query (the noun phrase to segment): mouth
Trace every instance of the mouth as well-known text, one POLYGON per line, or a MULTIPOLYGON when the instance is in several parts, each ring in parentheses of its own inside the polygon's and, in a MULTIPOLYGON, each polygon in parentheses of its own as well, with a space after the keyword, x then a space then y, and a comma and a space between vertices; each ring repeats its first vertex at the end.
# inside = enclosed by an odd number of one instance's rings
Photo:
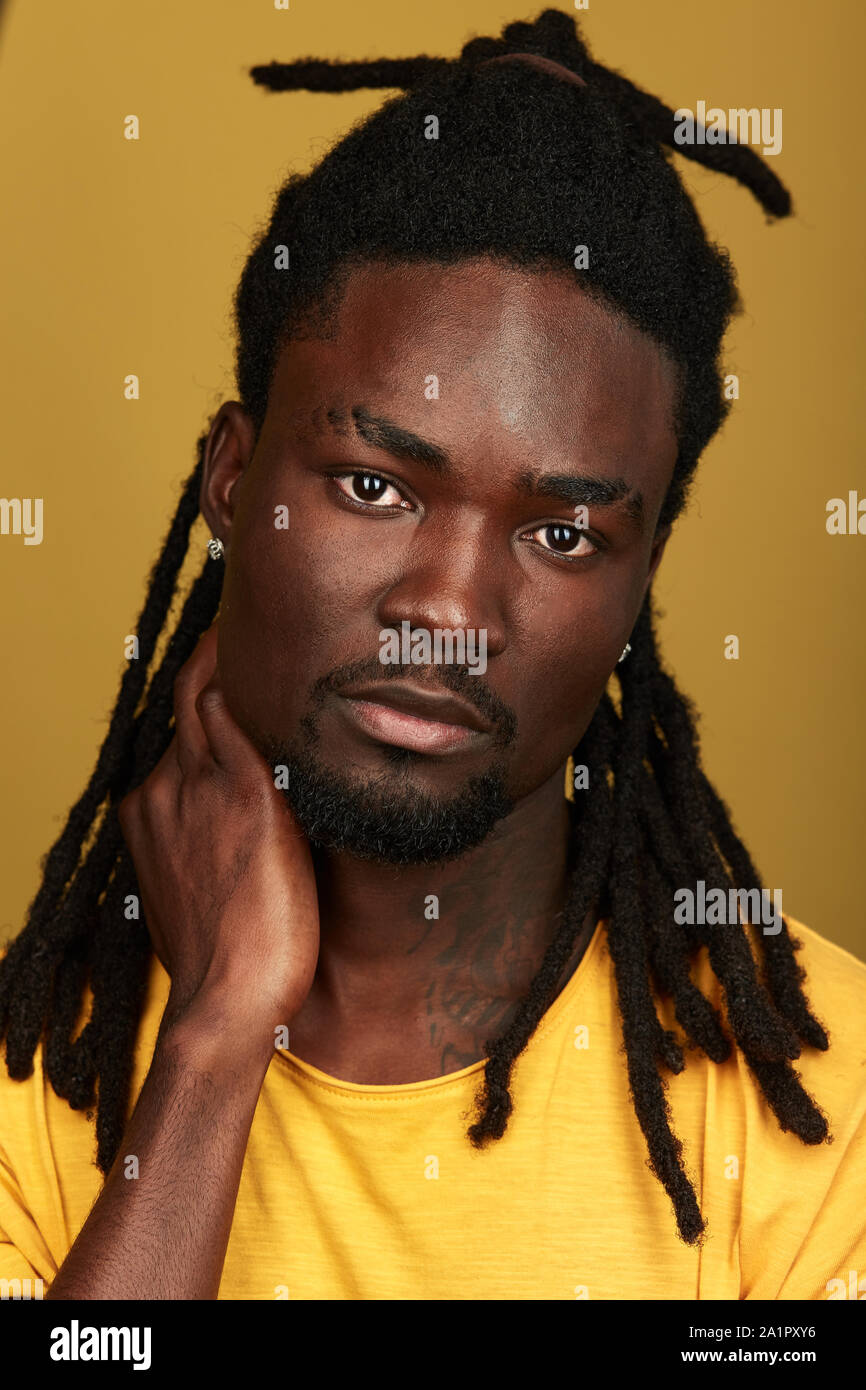
POLYGON ((442 692, 426 692, 393 681, 385 685, 372 685, 355 688, 340 695, 341 704, 353 725, 375 740, 425 753, 442 753, 478 745, 490 737, 492 727, 474 707, 453 695, 442 692))

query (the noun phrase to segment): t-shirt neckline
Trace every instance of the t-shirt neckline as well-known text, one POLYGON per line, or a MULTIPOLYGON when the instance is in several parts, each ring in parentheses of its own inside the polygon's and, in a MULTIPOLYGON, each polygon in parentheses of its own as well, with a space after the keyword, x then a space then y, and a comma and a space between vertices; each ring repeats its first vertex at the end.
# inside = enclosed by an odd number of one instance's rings
MULTIPOLYGON (((414 1082, 382 1085, 355 1083, 334 1077, 298 1057, 288 1049, 276 1047, 276 1052, 291 1069, 299 1073, 308 1081, 330 1091, 359 1098, 366 1097, 410 1096, 443 1087, 460 1085, 469 1077, 481 1072, 486 1065, 487 1057, 459 1070, 437 1077, 414 1082)), ((604 934, 603 928, 604 920, 600 917, 585 951, 572 975, 539 1022, 527 1046, 531 1047, 534 1039, 554 1027, 565 1009, 571 1005, 591 972, 600 953, 604 934)))

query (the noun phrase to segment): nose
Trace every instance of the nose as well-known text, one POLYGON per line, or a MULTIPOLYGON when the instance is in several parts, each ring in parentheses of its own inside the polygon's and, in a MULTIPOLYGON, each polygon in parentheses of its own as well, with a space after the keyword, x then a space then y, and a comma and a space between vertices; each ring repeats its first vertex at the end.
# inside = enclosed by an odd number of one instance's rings
POLYGON ((406 552, 401 573, 381 596, 377 606, 377 617, 382 627, 400 628, 402 621, 408 621, 413 629, 428 629, 485 631, 488 659, 505 649, 505 599, 502 589, 505 580, 501 565, 497 568, 491 557, 487 523, 480 519, 470 530, 461 522, 459 540, 455 534, 455 528, 431 530, 425 537, 417 533, 410 550, 406 552))

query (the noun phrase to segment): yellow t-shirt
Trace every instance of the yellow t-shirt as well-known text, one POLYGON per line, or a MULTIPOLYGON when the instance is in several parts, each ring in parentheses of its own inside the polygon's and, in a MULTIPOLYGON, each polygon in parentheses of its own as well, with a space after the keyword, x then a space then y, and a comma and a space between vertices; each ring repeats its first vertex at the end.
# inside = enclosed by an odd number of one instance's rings
MULTIPOLYGON (((614 981, 602 922, 585 955, 516 1064, 513 1079, 514 1110, 504 1137, 479 1153, 465 1137, 483 1062, 438 1079, 401 1085, 367 1086, 335 1080, 285 1051, 276 1051, 265 1078, 251 1130, 219 1293, 219 1299, 624 1299, 812 1299, 866 1296, 866 964, 790 918, 791 930, 803 940, 807 998, 832 1037, 827 1054, 805 1049, 795 1068, 829 1120, 834 1142, 810 1147, 780 1128, 738 1050, 721 1066, 690 1050, 684 1073, 668 1077, 673 1123, 710 1232, 701 1249, 679 1241, 669 1198, 648 1168, 645 1142, 630 1102, 614 981)), ((40 1048, 31 1079, 13 1082, 0 1062, 0 1279, 43 1279, 46 1292, 100 1190, 92 1122, 56 1096, 44 1077, 40 1048)), ((145 1079, 168 989, 168 976, 154 960, 136 1060, 134 1097, 145 1079)), ((694 978, 716 1003, 720 989, 701 951, 694 978)), ((677 1027, 668 1003, 660 1013, 667 1026, 677 1027)))

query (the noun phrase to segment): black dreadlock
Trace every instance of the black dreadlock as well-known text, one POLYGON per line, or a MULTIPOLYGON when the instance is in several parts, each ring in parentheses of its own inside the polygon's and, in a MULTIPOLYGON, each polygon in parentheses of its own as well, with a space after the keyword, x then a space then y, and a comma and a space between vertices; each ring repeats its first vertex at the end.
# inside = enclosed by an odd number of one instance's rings
MULTIPOLYGON (((575 242, 590 247, 590 268, 576 272, 580 286, 651 335, 679 371, 676 465, 659 526, 680 515, 699 456, 727 414, 718 360, 724 329, 740 303, 728 254, 710 242, 672 164, 674 113, 655 98, 592 60, 572 17, 547 9, 532 23, 510 23, 499 38, 474 38, 455 61, 429 57, 344 64, 309 60, 254 68, 253 79, 274 90, 402 89, 333 148, 308 176, 289 176, 244 270, 235 297, 238 393, 259 434, 277 357, 284 343, 309 331, 328 331, 348 272, 362 261, 454 263, 481 254, 540 270, 572 268, 575 242), (534 54, 563 65, 587 85, 562 81, 526 62, 485 63, 513 52, 534 54), (275 248, 290 249, 291 273, 275 270, 275 248), (435 138, 423 138, 432 114, 440 122, 435 138)), ((673 925, 673 887, 703 879, 709 888, 762 888, 759 875, 700 765, 694 710, 661 665, 655 643, 653 602, 648 595, 631 638, 632 655, 617 671, 621 700, 604 695, 573 759, 592 768, 592 788, 575 823, 575 858, 563 921, 517 1014, 500 1036, 489 1040, 483 1086, 469 1137, 476 1148, 503 1135, 512 1107, 509 1085, 513 1065, 560 988, 562 975, 588 910, 603 911, 618 993, 631 1094, 653 1170, 672 1200, 681 1238, 697 1243, 705 1226, 673 1132, 660 1065, 677 1074, 685 1066, 681 1041, 659 1022, 652 991, 670 996, 685 1039, 719 1063, 732 1051, 721 1017, 690 979, 691 957, 704 946, 724 994, 728 1024, 780 1125, 811 1145, 827 1138, 827 1122, 791 1067, 803 1044, 826 1050, 828 1036, 809 1008, 789 928, 762 939, 762 978, 744 930, 673 925)), ((25 926, 0 966, 0 1025, 10 1077, 25 1079, 43 1034, 47 1075, 55 1091, 77 1109, 96 1107, 97 1165, 108 1173, 125 1127, 133 1053, 151 955, 147 925, 124 914, 137 879, 117 821, 116 804, 147 777, 171 740, 173 680, 218 611, 223 567, 207 563, 190 591, 160 664, 146 680, 174 595, 197 512, 207 434, 198 440, 198 460, 153 571, 138 627, 139 659, 129 664, 94 773, 50 853, 25 926), (88 982, 94 995, 91 1016, 79 1036, 72 1036, 88 982)), ((772 218, 790 213, 789 193, 756 154, 743 145, 691 145, 678 152, 741 181, 772 218)))

